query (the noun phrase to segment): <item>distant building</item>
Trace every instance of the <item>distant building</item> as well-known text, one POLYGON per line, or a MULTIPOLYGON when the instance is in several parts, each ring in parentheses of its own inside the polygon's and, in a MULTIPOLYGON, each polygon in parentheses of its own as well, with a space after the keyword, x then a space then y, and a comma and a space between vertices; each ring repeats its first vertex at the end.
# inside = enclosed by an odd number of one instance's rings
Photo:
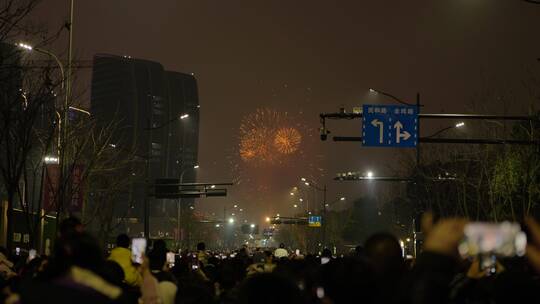
MULTIPOLYGON (((162 65, 156 62, 128 57, 103 54, 94 55, 91 94, 91 114, 104 123, 115 121, 118 125, 115 137, 115 146, 119 149, 135 149, 137 154, 148 166, 144 178, 140 179, 140 184, 134 185, 130 198, 126 198, 123 203, 132 205, 124 207, 135 210, 129 217, 137 217, 139 221, 130 232, 134 234, 143 230, 143 208, 148 186, 146 181, 152 181, 157 178, 178 178, 183 174, 183 182, 196 182, 196 173, 193 167, 198 161, 199 108, 197 82, 194 76, 182 73, 165 71, 162 65), (179 118, 185 114, 190 115, 184 119, 179 118)), ((152 199, 150 203, 150 237, 158 235, 174 237, 174 226, 172 218, 176 218, 176 201, 152 199)), ((193 200, 183 199, 183 205, 193 204, 193 200)))

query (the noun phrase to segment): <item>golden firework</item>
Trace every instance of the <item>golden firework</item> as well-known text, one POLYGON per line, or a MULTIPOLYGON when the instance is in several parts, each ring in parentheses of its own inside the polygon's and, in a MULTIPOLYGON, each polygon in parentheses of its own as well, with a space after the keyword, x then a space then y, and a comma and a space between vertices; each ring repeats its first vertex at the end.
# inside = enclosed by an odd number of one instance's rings
POLYGON ((286 128, 281 128, 276 131, 274 138, 274 146, 278 152, 285 154, 291 154, 297 151, 300 145, 302 138, 301 134, 297 129, 289 127, 284 127, 286 128))
POLYGON ((297 128, 291 127, 291 122, 286 113, 279 112, 271 109, 259 109, 243 118, 240 127, 239 154, 242 160, 254 165, 271 165, 285 162, 287 156, 291 155, 298 151, 303 137, 297 128))

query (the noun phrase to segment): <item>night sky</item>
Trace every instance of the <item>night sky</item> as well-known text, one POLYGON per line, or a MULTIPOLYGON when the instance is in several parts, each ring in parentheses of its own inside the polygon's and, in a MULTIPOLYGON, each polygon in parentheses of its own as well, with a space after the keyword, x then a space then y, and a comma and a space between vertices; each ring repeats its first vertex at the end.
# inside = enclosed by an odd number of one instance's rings
MULTIPOLYGON (((502 86, 519 89, 519 82, 527 77, 527 70, 539 72, 540 41, 540 6, 517 0, 488 0, 338 1, 276 0, 270 1, 144 0, 95 0, 75 2, 74 45, 78 59, 90 60, 95 53, 111 53, 158 61, 168 70, 194 73, 198 80, 201 108, 199 181, 224 182, 237 179, 230 167, 237 162, 238 130, 241 119, 258 108, 266 107, 297 114, 302 124, 317 131, 319 112, 335 112, 342 106, 349 110, 364 103, 390 103, 388 99, 367 94, 368 88, 374 87, 413 102, 417 92, 421 92, 424 113, 472 112, 471 102, 486 92, 502 86)), ((320 183, 329 183, 329 200, 341 195, 354 199, 372 188, 389 186, 332 182, 335 173, 352 170, 373 170, 378 175, 392 174, 402 150, 365 148, 355 143, 320 142, 316 137, 304 150, 301 159, 293 166, 251 171, 256 180, 268 182, 270 195, 254 200, 254 190, 244 184, 233 187, 229 197, 199 200, 198 208, 211 213, 237 202, 251 214, 249 220, 260 220, 271 212, 290 213, 289 189, 297 184, 308 164, 324 169, 323 174, 313 173, 320 183)), ((44 0, 34 14, 52 31, 60 27, 67 18, 68 0, 44 0)), ((359 136, 361 121, 335 121, 328 125, 333 135, 359 136)), ((522 98, 507 110, 512 114, 524 114, 529 100, 522 98)), ((422 136, 449 124, 427 125, 422 131, 422 136)), ((495 114, 503 111, 484 98, 483 105, 495 114)), ((89 86, 89 70, 85 70, 78 86, 89 86)), ((65 38, 54 44, 58 52, 65 50, 65 38)), ((89 104, 87 93, 80 103, 89 104)))

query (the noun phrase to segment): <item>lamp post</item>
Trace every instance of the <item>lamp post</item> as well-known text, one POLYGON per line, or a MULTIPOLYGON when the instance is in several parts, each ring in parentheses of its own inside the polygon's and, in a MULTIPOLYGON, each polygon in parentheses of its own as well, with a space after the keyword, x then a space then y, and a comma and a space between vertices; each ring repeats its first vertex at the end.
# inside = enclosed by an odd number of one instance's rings
MULTIPOLYGON (((181 220, 180 222, 181 216, 181 199, 180 197, 177 201, 177 231, 178 243, 180 242, 180 238, 181 220)), ((182 185, 184 175, 187 171, 192 169, 195 170, 199 168, 199 165, 197 164, 192 167, 184 168, 186 169, 182 170, 180 177, 180 185, 182 185)))
MULTIPOLYGON (((20 42, 15 45, 23 50, 30 51, 35 51, 42 54, 46 55, 54 59, 55 63, 57 64, 61 74, 61 82, 60 80, 61 89, 63 90, 65 86, 65 79, 66 81, 64 67, 62 63, 56 55, 52 52, 48 50, 33 46, 26 43, 20 42)), ((58 151, 57 151, 60 156, 61 141, 62 135, 62 123, 66 124, 65 119, 62 118, 58 110, 58 107, 55 103, 55 111, 58 118, 58 142, 57 147, 58 151)), ((67 91, 65 99, 67 101, 67 91)), ((67 108, 64 110, 67 111, 67 108)))
MULTIPOLYGON (((311 181, 303 177, 302 176, 301 180, 305 185, 323 193, 323 199, 322 203, 323 211, 323 224, 322 222, 323 230, 322 243, 325 248, 326 242, 326 222, 325 224, 327 212, 326 208, 326 204, 327 188, 326 184, 321 188, 313 181, 311 181)), ((309 210, 308 209, 308 214, 310 214, 309 210)))

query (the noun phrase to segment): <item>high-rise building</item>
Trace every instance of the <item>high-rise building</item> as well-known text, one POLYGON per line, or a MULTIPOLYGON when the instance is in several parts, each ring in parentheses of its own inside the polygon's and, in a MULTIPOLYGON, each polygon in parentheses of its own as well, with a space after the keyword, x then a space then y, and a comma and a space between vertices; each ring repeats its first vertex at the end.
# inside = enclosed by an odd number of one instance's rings
MULTIPOLYGON (((176 201, 147 198, 149 185, 157 178, 182 178, 184 182, 196 182, 196 173, 193 167, 197 164, 199 119, 199 109, 197 83, 193 75, 176 72, 165 71, 162 65, 156 62, 128 57, 103 54, 94 56, 91 95, 91 113, 100 121, 104 123, 115 122, 114 143, 117 149, 133 150, 146 166, 144 176, 133 187, 130 197, 119 203, 120 209, 129 208, 135 210, 130 216, 138 219, 139 224, 129 227, 133 235, 143 230, 144 199, 150 199, 150 236, 173 237, 175 232, 176 210, 176 201)), ((193 204, 193 200, 182 200, 183 205, 193 204)))

